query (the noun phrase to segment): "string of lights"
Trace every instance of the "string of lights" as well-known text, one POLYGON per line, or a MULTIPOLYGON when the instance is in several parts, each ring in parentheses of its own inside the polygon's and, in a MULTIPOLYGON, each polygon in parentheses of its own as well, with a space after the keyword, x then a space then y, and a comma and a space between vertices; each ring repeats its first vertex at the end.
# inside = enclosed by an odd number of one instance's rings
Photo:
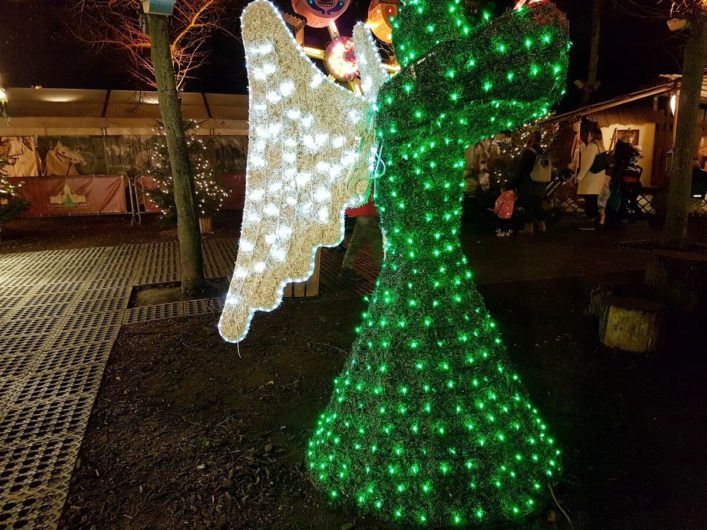
POLYGON ((29 202, 23 198, 20 192, 22 186, 22 182, 16 183, 11 183, 3 169, 10 161, 8 159, 0 157, 0 227, 5 223, 15 218, 21 212, 29 206, 29 202))
MULTIPOLYGON (((207 140, 197 134, 199 126, 195 121, 187 121, 184 126, 193 174, 193 181, 196 204, 200 217, 208 217, 220 211, 229 193, 219 182, 217 169, 211 161, 212 157, 208 149, 207 140)), ((161 210, 164 216, 176 216, 176 209, 174 201, 172 175, 164 129, 160 126, 154 139, 151 152, 150 167, 147 174, 157 183, 157 188, 146 190, 148 196, 161 210)))

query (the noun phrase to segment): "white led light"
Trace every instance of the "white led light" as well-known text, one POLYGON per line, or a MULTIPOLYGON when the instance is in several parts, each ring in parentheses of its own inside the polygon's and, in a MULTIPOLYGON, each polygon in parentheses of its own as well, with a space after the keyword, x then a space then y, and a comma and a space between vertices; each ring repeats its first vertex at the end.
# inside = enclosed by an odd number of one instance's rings
POLYGON ((265 190, 261 188, 262 189, 257 189, 252 191, 249 193, 249 197, 254 201, 258 202, 262 201, 265 195, 265 190))
POLYGON ((263 210, 263 211, 267 216, 274 217, 278 216, 280 212, 279 208, 272 203, 268 203, 263 210))
POLYGON ((349 111, 348 116, 349 121, 355 125, 359 123, 360 122, 362 118, 362 114, 361 112, 354 109, 353 109, 349 111))
POLYGON ((317 162, 315 167, 318 172, 328 174, 332 165, 328 162, 324 161, 320 161, 318 162, 317 162))
POLYGON ((302 172, 297 175, 296 180, 298 186, 303 187, 307 185, 311 180, 312 178, 312 174, 308 172, 302 172))
POLYGON ((295 86, 294 82, 290 80, 286 80, 280 84, 280 94, 286 98, 291 96, 295 91, 295 86))
POLYGON ((315 119, 313 115, 309 114, 310 115, 304 116, 301 120, 301 124, 306 128, 310 128, 314 123, 315 119))
POLYGON ((292 233, 292 228, 288 226, 283 226, 278 227, 278 231, 277 233, 278 237, 285 239, 291 237, 292 233))
POLYGON ((328 201, 331 199, 331 193, 328 189, 321 187, 316 190, 314 196, 315 201, 320 203, 328 201))
POLYGON ((276 92, 272 91, 267 93, 266 98, 270 103, 276 103, 280 102, 282 98, 280 94, 276 92))

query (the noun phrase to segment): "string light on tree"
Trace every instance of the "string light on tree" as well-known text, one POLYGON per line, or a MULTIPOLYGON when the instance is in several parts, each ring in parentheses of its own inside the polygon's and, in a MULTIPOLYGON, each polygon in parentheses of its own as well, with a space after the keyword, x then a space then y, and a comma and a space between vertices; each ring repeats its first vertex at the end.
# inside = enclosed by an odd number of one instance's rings
MULTIPOLYGON (((208 140, 198 135, 199 125, 193 121, 187 121, 184 126, 187 137, 187 144, 193 171, 193 181, 197 207, 201 217, 209 217, 221 210, 223 204, 229 193, 218 181, 218 170, 211 161, 212 157, 207 146, 208 140)), ((176 212, 173 193, 172 175, 170 167, 169 155, 164 137, 164 130, 161 126, 153 142, 152 149, 151 166, 147 174, 159 185, 156 189, 146 190, 149 197, 161 210, 164 216, 175 216, 176 212)))
POLYGON ((4 170, 5 166, 13 161, 0 156, 0 237, 3 224, 15 218, 24 210, 28 208, 29 202, 21 195, 20 191, 23 183, 11 183, 4 170))

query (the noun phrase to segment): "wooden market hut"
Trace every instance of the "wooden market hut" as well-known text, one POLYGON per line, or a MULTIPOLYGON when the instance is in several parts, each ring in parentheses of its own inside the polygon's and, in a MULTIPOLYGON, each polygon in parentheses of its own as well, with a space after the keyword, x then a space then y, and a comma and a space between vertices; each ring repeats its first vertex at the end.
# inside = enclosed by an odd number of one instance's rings
MULTIPOLYGON (((642 184, 648 188, 659 189, 665 186, 674 143, 677 118, 677 103, 680 87, 680 75, 663 76, 665 82, 602 102, 593 104, 547 119, 543 122, 548 124, 587 118, 598 123, 602 130, 606 147, 611 148, 617 137, 624 132, 631 132, 634 144, 641 148, 643 157, 639 164, 643 169, 642 184)), ((704 168, 707 163, 707 73, 703 80, 701 113, 697 124, 700 141, 695 154, 704 168)))

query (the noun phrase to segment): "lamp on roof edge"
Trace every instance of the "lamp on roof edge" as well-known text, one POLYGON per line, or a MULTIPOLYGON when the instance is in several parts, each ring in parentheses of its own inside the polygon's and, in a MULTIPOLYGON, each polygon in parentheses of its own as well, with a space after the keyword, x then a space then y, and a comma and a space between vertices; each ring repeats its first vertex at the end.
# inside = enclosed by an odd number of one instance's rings
POLYGON ((143 0, 143 9, 146 15, 147 14, 163 16, 171 16, 173 13, 176 1, 177 0, 143 0))
POLYGON ((3 118, 8 119, 7 108, 8 100, 8 96, 6 90, 2 87, 0 87, 0 114, 3 118))

